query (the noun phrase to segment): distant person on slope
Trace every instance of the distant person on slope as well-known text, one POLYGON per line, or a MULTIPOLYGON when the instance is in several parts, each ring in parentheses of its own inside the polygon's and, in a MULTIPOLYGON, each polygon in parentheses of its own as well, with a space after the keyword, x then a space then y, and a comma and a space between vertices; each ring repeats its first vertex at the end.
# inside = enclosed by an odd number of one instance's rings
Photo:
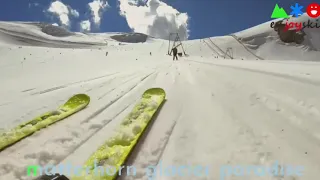
POLYGON ((173 61, 174 61, 176 57, 176 60, 178 60, 177 53, 177 48, 175 46, 172 50, 173 54, 173 61))

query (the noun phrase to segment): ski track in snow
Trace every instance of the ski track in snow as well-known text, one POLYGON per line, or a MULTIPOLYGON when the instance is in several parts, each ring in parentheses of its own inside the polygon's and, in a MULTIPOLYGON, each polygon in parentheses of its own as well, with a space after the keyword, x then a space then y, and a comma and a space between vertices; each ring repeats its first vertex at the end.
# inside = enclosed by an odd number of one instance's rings
MULTIPOLYGON (((31 136, 1 152, 1 177, 13 179, 26 179, 25 167, 30 164, 57 164, 67 160, 77 159, 81 162, 85 160, 87 156, 79 158, 79 154, 88 153, 95 150, 95 145, 90 152, 86 147, 98 138, 97 142, 106 140, 97 134, 108 134, 106 129, 112 130, 135 103, 139 98, 144 89, 150 86, 165 88, 167 95, 167 100, 143 137, 125 164, 136 167, 138 173, 134 176, 127 176, 125 171, 118 179, 148 179, 146 168, 151 165, 161 165, 165 167, 172 165, 210 165, 210 176, 199 179, 219 179, 219 167, 226 164, 251 164, 269 166, 276 160, 285 163, 303 165, 307 171, 303 178, 308 178, 317 175, 320 161, 317 155, 320 137, 318 130, 320 121, 318 87, 311 84, 307 84, 278 76, 247 70, 230 68, 216 64, 211 65, 185 60, 175 62, 167 63, 163 66, 150 70, 128 73, 118 73, 99 79, 82 84, 82 88, 91 96, 91 102, 86 109, 31 136), (137 92, 129 93, 138 87, 137 92), (250 83, 260 81, 265 83, 250 83), (296 156, 296 161, 290 158, 296 156)), ((60 90, 59 94, 75 92, 81 84, 76 85, 60 90)), ((261 179, 296 179, 299 177, 261 177, 261 179)), ((155 179, 179 179, 179 177, 169 177, 162 175, 155 179)), ((230 179, 256 179, 253 177, 230 177, 230 179)), ((193 179, 197 177, 191 176, 184 178, 193 179)), ((39 99, 44 94, 37 94, 39 99)))
MULTIPOLYGON (((123 81, 119 80, 112 84, 112 82, 106 86, 90 93, 91 101, 101 100, 101 96, 96 97, 92 94, 102 94, 106 97, 104 102, 109 102, 106 104, 102 103, 97 107, 93 107, 93 105, 89 105, 91 109, 98 109, 84 120, 80 120, 87 116, 86 109, 79 114, 77 114, 69 118, 68 121, 62 121, 56 124, 57 128, 53 126, 52 130, 48 129, 48 130, 35 133, 35 135, 16 144, 16 146, 21 146, 17 151, 6 151, 2 153, 9 157, 9 161, 10 162, 2 165, 2 169, 4 166, 15 167, 16 171, 12 174, 18 174, 15 176, 25 175, 25 168, 23 164, 17 163, 16 165, 9 163, 13 160, 17 162, 21 159, 27 160, 29 164, 44 164, 51 163, 55 164, 64 158, 68 153, 72 152, 72 147, 81 144, 82 139, 85 138, 91 134, 96 132, 96 129, 99 129, 110 122, 114 117, 107 118, 103 119, 95 120, 95 117, 104 112, 105 112, 108 107, 115 103, 138 85, 148 78, 152 74, 148 73, 148 74, 139 75, 134 78, 128 77, 123 81), (45 137, 47 132, 56 134, 48 141, 45 137), (55 133, 53 133, 55 132, 65 131, 70 135, 55 133), (44 151, 41 149, 53 149, 53 152, 44 151), (40 147, 43 143, 43 147, 36 150, 33 148, 36 146, 40 147), (104 94, 107 92, 112 93, 112 97, 107 97, 108 94, 104 94), (23 156, 21 156, 19 150, 23 150, 23 156), (29 148, 29 153, 25 151, 29 148), (21 164, 23 168, 18 168, 21 164), (58 145, 61 148, 54 147, 58 145), (50 161, 54 158, 54 162, 50 161), (131 83, 127 85, 126 83, 131 83), (90 123, 88 122, 94 120, 90 123)), ((112 112, 116 114, 120 112, 112 112)))
MULTIPOLYGON (((309 154, 316 154, 319 149, 319 137, 318 130, 320 116, 316 107, 320 107, 317 101, 311 98, 316 98, 319 88, 312 85, 307 86, 303 83, 289 81, 281 76, 275 77, 268 74, 260 74, 250 71, 244 72, 233 70, 231 74, 229 68, 213 67, 185 61, 178 62, 178 63, 181 76, 177 78, 186 83, 183 83, 184 90, 177 93, 190 98, 177 100, 173 98, 168 98, 172 103, 181 103, 187 111, 182 111, 175 112, 176 116, 184 115, 176 119, 170 118, 171 114, 163 107, 156 121, 143 143, 129 160, 128 165, 135 166, 138 170, 136 176, 128 176, 124 173, 120 179, 147 179, 146 168, 150 165, 157 165, 160 161, 163 167, 194 164, 195 165, 210 166, 210 176, 201 178, 192 176, 183 179, 219 179, 219 167, 229 164, 234 165, 245 164, 260 165, 269 167, 276 161, 286 164, 295 165, 303 165, 306 170, 303 178, 307 179, 317 175, 318 163, 319 159, 314 157, 308 157, 309 154), (298 94, 304 95, 303 99, 311 99, 310 104, 295 98, 298 94), (260 84, 251 84, 258 79, 268 80, 260 84), (300 87, 295 92, 289 87, 300 87), (198 84, 193 84, 196 78, 198 84), (298 91, 306 91, 309 93, 302 93, 298 91), (295 156, 297 161, 290 158, 295 156), (192 108, 185 107, 190 105, 192 108)), ((259 177, 263 179, 300 179, 296 176, 286 176, 284 177, 259 177)), ((155 179, 182 179, 178 176, 172 177, 158 175, 155 179)), ((232 179, 254 179, 258 177, 228 177, 232 179)), ((164 105, 169 108, 170 101, 164 105)), ((170 97, 170 89, 167 96, 170 97)))
MULTIPOLYGON (((188 57, 179 57, 179 61, 172 61, 172 56, 164 55, 167 50, 164 41, 156 41, 149 44, 129 44, 104 47, 100 49, 71 49, 36 47, 21 47, 1 45, 0 64, 0 80, 3 86, 0 90, 1 99, 0 104, 0 130, 13 127, 42 113, 56 108, 63 103, 71 96, 78 93, 87 93, 91 98, 91 102, 85 109, 30 136, 0 152, 0 180, 20 180, 33 179, 26 176, 26 166, 33 164, 61 164, 69 162, 75 165, 83 164, 92 153, 113 134, 115 129, 138 101, 145 90, 152 87, 162 87, 166 92, 166 100, 126 162, 126 166, 134 166, 138 172, 135 176, 129 175, 124 170, 118 180, 150 179, 145 169, 149 166, 160 166, 164 168, 169 166, 194 165, 208 166, 209 175, 201 177, 189 176, 182 177, 176 176, 172 177, 159 174, 153 178, 157 180, 186 179, 220 180, 220 168, 224 165, 256 165, 269 167, 277 160, 282 167, 288 165, 304 167, 303 176, 276 176, 272 177, 242 176, 231 176, 224 179, 231 180, 309 180, 320 177, 320 130, 320 67, 318 62, 267 61, 234 60, 214 58, 215 54, 206 46, 205 42, 192 41, 186 42, 186 51, 192 55, 188 57)), ((242 47, 233 52, 252 57, 254 54, 233 39, 232 41, 242 47)), ((217 40, 213 43, 220 44, 217 40)))

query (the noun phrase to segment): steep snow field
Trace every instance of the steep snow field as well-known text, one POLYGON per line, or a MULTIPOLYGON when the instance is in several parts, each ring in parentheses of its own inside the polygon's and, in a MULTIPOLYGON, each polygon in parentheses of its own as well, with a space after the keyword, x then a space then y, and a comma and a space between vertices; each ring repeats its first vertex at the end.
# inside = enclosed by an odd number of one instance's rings
MULTIPOLYGON (((293 43, 285 43, 279 40, 277 33, 270 27, 271 22, 277 22, 277 20, 273 20, 259 25, 243 31, 233 34, 233 36, 242 41, 244 45, 250 48, 253 52, 262 57, 266 59, 296 60, 303 60, 320 61, 319 57, 320 45, 320 28, 305 28, 304 31, 306 34, 304 42, 300 46, 293 43)), ((316 26, 320 27, 320 18, 310 19, 306 13, 305 13, 297 18, 291 18, 287 21, 283 22, 303 22, 307 24, 308 21, 313 22, 313 26, 318 25, 316 26)))
MULTIPOLYGON (((260 177, 252 172, 245 176, 225 175, 227 180, 306 180, 317 179, 320 175, 320 63, 311 61, 319 61, 319 45, 306 43, 300 46, 282 43, 267 23, 232 35, 182 42, 187 56, 179 57, 179 61, 172 61, 172 56, 167 55, 169 41, 157 39, 140 34, 105 33, 97 34, 86 34, 65 32, 57 27, 48 27, 34 23, 22 23, 0 22, 0 116, 0 131, 4 131, 62 104, 71 96, 78 93, 87 93, 92 99, 87 108, 72 116, 36 133, 29 137, 0 152, 0 180, 23 180, 32 178, 27 176, 26 166, 36 164, 40 165, 69 163, 80 165, 109 137, 113 135, 114 129, 139 99, 145 90, 152 87, 161 87, 167 92, 167 100, 128 160, 127 165, 136 167, 137 173, 134 177, 124 174, 118 179, 129 180, 138 179, 147 180, 149 176, 144 169, 151 165, 173 166, 190 165, 208 166, 208 175, 200 177, 191 176, 167 176, 163 174, 155 177, 156 180, 173 179, 203 179, 218 180, 223 179, 219 168, 225 165, 254 165, 264 167, 270 167, 278 160, 280 169, 290 166, 303 166, 302 175, 264 176, 260 177), (227 47, 229 51, 226 56, 227 47)), ((307 34, 313 40, 320 37, 320 32, 307 34)), ((238 166, 235 173, 242 173, 238 166)))

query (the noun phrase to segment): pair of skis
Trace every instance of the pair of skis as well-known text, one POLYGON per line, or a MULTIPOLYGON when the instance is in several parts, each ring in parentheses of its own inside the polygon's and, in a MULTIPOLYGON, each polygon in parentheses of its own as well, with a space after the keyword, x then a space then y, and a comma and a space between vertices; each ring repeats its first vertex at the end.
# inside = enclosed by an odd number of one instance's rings
MULTIPOLYGON (((123 120, 116 135, 108 140, 92 154, 84 165, 85 169, 80 176, 78 175, 70 178, 73 180, 111 180, 117 178, 117 173, 113 175, 104 174, 98 176, 94 171, 94 163, 98 163, 101 166, 106 168, 110 166, 115 167, 117 172, 124 163, 135 146, 154 115, 165 100, 166 94, 164 90, 160 88, 151 88, 144 92, 140 101, 135 106, 128 116, 123 120), (124 135, 128 129, 132 130, 130 138, 124 135)), ((0 134, 0 151, 37 131, 63 119, 85 108, 90 102, 90 96, 83 94, 77 94, 69 99, 64 105, 60 106, 57 110, 46 113, 32 120, 20 125, 6 133, 0 134)), ((38 180, 71 180, 63 175, 57 174, 55 175, 44 175, 36 179, 38 180)))

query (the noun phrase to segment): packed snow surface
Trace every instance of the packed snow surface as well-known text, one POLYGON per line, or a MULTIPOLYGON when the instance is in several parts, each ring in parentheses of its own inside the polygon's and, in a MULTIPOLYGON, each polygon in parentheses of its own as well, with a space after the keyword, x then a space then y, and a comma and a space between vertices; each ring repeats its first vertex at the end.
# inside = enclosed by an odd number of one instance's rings
MULTIPOLYGON (((154 87, 161 87, 166 91, 167 99, 129 158, 126 165, 136 167, 135 176, 124 173, 118 179, 129 180, 138 179, 147 180, 151 175, 145 170, 149 166, 161 166, 164 172, 157 171, 156 180, 176 179, 245 180, 314 180, 320 178, 320 58, 319 47, 316 43, 298 45, 281 43, 267 23, 232 35, 193 40, 183 42, 184 50, 188 56, 183 55, 178 61, 172 61, 172 56, 168 56, 168 41, 157 39, 141 34, 106 33, 96 34, 68 33, 63 30, 49 26, 43 31, 44 26, 36 23, 24 23, 0 22, 0 116, 0 131, 4 131, 33 118, 47 111, 55 109, 74 94, 85 93, 91 97, 91 101, 87 108, 66 119, 39 131, 27 138, 0 152, 0 180, 17 180, 34 179, 27 176, 26 169, 27 165, 66 164, 81 165, 102 144, 115 133, 114 131, 138 101, 145 90, 154 87), (198 177, 193 174, 182 176, 176 173, 170 176, 170 168, 182 166, 194 167, 203 166, 202 176, 198 177), (285 175, 260 172, 265 168, 273 168, 272 171, 283 171, 285 175), (252 170, 252 166, 259 166, 261 169, 252 170), (251 172, 246 172, 251 165, 251 172)), ((314 32, 308 35, 315 39, 320 37, 320 32, 314 32)), ((184 51, 179 46, 179 53, 184 51)))

